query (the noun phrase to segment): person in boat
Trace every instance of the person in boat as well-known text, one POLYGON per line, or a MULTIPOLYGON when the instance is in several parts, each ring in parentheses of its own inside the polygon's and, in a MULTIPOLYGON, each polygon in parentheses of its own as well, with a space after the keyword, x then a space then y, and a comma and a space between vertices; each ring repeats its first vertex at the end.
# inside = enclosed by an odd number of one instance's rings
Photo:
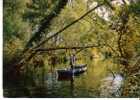
POLYGON ((76 58, 74 54, 73 53, 70 57, 70 63, 71 69, 73 69, 75 64, 76 58))

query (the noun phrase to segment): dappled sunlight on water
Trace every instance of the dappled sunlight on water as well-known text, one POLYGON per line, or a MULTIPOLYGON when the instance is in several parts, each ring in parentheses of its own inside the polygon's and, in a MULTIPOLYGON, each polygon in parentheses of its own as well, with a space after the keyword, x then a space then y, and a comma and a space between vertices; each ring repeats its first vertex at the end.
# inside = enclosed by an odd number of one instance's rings
MULTIPOLYGON (((44 83, 41 87, 43 86, 43 88, 38 88, 41 90, 32 89, 28 90, 27 89, 28 93, 34 93, 36 94, 28 94, 28 96, 27 95, 23 93, 22 96, 29 97, 35 97, 39 95, 39 96, 44 97, 110 97, 110 92, 108 91, 118 91, 119 86, 121 86, 121 83, 118 82, 121 82, 123 79, 119 76, 118 76, 114 79, 112 79, 111 73, 107 70, 109 69, 113 71, 114 72, 116 72, 117 66, 116 64, 113 64, 111 59, 105 60, 99 59, 101 58, 97 58, 89 61, 86 61, 90 63, 87 63, 87 72, 84 73, 78 76, 75 76, 73 80, 62 81, 58 81, 57 78, 57 74, 55 70, 56 69, 60 68, 64 68, 67 66, 61 65, 61 67, 57 66, 58 67, 49 68, 53 71, 47 70, 49 71, 45 73, 44 82, 40 82, 43 83, 44 83), (112 82, 112 85, 110 85, 110 82, 112 82), (115 87, 116 90, 113 90, 115 87), (114 82, 111 81, 113 80, 114 82)), ((79 61, 79 63, 82 63, 82 61, 79 61)), ((39 80, 38 85, 39 86, 40 85, 39 80)), ((13 95, 16 96, 16 93, 13 95)), ((10 96, 10 92, 8 95, 10 96)), ((16 91, 19 92, 21 91, 16 91)), ((34 88, 36 88, 35 86, 34 88)))
MULTIPOLYGON (((87 67, 88 67, 88 71, 83 74, 79 76, 74 77, 74 80, 72 84, 70 82, 66 81, 56 81, 56 83, 54 84, 60 85, 56 88, 65 88, 63 92, 70 95, 74 97, 98 97, 102 96, 101 97, 105 96, 106 97, 107 95, 105 94, 104 96, 102 93, 104 90, 100 88, 104 86, 109 87, 110 87, 110 81, 112 81, 113 79, 110 78, 109 80, 108 78, 111 76, 107 76, 111 74, 108 70, 109 67, 111 70, 115 70, 117 69, 117 65, 114 64, 113 65, 111 60, 104 60, 104 61, 101 59, 93 59, 95 60, 91 60, 87 67), (68 93, 68 92, 72 91, 72 94, 68 93), (108 79, 108 80, 104 81, 102 80, 107 79, 108 79), (107 82, 108 81, 108 84, 106 84, 107 82)), ((117 76, 115 79, 114 79, 114 83, 112 85, 113 88, 118 88, 117 86, 115 87, 115 85, 118 85, 117 80, 123 80, 117 76)), ((111 94, 108 94, 108 98, 109 97, 110 97, 109 95, 111 94)), ((62 94, 59 91, 60 95, 62 94)), ((82 62, 81 60, 80 63, 82 62)), ((49 81, 48 79, 47 81, 49 81)))
POLYGON ((109 75, 101 81, 102 83, 100 87, 100 96, 103 97, 120 97, 121 93, 121 87, 123 84, 123 77, 121 75, 117 74, 116 74, 114 78, 114 76, 110 74, 111 75, 109 75))

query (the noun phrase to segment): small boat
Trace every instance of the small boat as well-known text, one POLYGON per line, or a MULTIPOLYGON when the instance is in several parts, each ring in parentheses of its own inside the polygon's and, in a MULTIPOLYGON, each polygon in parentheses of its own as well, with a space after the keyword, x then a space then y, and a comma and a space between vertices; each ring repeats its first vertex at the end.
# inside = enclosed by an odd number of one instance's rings
POLYGON ((81 64, 83 65, 75 65, 72 70, 72 68, 66 69, 58 69, 57 71, 58 75, 58 79, 68 79, 73 77, 74 76, 80 75, 80 74, 84 73, 87 69, 87 68, 86 64, 81 64))

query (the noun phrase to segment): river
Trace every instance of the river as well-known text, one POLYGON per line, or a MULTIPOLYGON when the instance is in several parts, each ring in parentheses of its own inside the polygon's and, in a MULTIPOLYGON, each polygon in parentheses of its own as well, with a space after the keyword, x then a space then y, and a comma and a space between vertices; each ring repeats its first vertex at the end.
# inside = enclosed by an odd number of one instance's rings
POLYGON ((48 71, 44 73, 45 77, 42 79, 44 80, 36 79, 36 84, 39 84, 35 86, 33 86, 29 85, 29 86, 15 87, 4 89, 4 96, 9 97, 39 97, 54 98, 59 97, 57 98, 63 97, 67 98, 72 97, 76 97, 74 98, 80 97, 84 97, 82 98, 89 97, 120 97, 120 91, 119 91, 123 82, 123 78, 118 74, 117 73, 118 65, 113 63, 113 61, 109 59, 107 60, 100 59, 96 59, 89 61, 89 63, 87 65, 88 68, 86 72, 78 76, 74 76, 73 80, 62 81, 58 81, 57 78, 57 74, 55 70, 59 67, 56 67, 48 71), (115 73, 115 78, 113 78, 113 76, 109 70, 110 70, 115 73))

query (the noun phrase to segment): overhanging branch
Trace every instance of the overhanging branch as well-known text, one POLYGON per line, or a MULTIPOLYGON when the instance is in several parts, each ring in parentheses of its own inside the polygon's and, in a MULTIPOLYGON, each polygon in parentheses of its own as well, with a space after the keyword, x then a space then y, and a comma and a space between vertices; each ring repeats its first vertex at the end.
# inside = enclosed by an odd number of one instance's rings
POLYGON ((75 46, 61 47, 56 47, 52 48, 54 47, 49 48, 35 49, 35 51, 40 52, 40 51, 43 52, 52 51, 57 50, 61 50, 65 49, 63 50, 68 49, 83 49, 90 48, 99 47, 99 45, 91 45, 87 46, 75 46))
POLYGON ((38 48, 42 45, 44 44, 51 39, 59 34, 73 25, 78 22, 90 13, 104 4, 103 2, 102 4, 100 4, 95 7, 87 12, 77 19, 64 27, 65 28, 60 29, 60 30, 49 37, 42 41, 36 46, 35 45, 34 49, 38 48))
POLYGON ((68 1, 69 0, 58 0, 57 4, 56 5, 53 9, 51 13, 50 11, 50 14, 42 19, 40 23, 38 31, 34 33, 34 34, 31 38, 26 45, 26 48, 29 48, 30 47, 34 45, 31 43, 39 41, 42 39, 42 34, 45 34, 45 29, 47 29, 50 25, 52 20, 56 17, 57 17, 57 16, 66 5, 68 1))
MULTIPOLYGON (((51 39, 59 34, 73 25, 78 22, 90 13, 103 5, 105 4, 103 3, 98 5, 92 9, 88 11, 80 17, 69 24, 65 26, 65 27, 61 29, 57 32, 52 35, 39 43, 37 46, 28 48, 24 50, 22 56, 23 54, 23 58, 19 61, 19 63, 13 65, 14 67, 12 68, 19 66, 20 64, 20 68, 21 67, 32 59, 33 56, 37 55, 35 54, 37 53, 36 50, 38 51, 42 49, 39 49, 41 45, 45 44, 45 43, 51 39), (29 57, 25 55, 30 55, 29 57), (33 52, 33 55, 32 55, 33 52)), ((83 47, 77 47, 80 49, 81 48, 82 50, 83 47)), ((64 48, 61 47, 61 49, 67 49, 63 47, 64 48)), ((48 47, 47 51, 49 49, 48 47)), ((54 50, 54 49, 55 48, 51 49, 54 50)))

